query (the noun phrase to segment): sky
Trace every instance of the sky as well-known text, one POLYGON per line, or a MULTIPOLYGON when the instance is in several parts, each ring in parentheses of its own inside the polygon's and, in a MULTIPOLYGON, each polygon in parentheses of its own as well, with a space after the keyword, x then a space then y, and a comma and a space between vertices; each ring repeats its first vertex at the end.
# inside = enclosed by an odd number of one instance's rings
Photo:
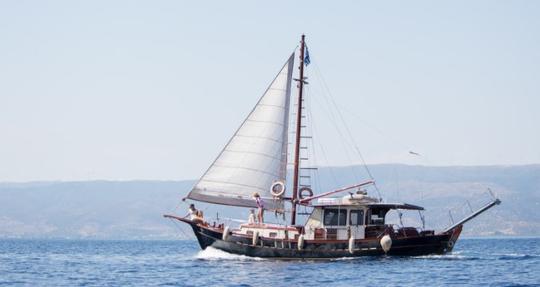
MULTIPOLYGON (((354 141, 367 163, 395 163, 437 165, 511 165, 540 163, 540 1, 161 1, 5 1, 0 1, 0 181, 69 180, 109 179, 114 180, 147 179, 173 180, 198 178, 207 168, 256 102, 305 33, 313 64, 307 67, 313 106, 324 92, 316 92, 323 81, 329 89, 327 93, 341 110, 354 141)), ((325 108, 323 103, 320 108, 313 107, 313 125, 319 123, 317 132, 326 151, 326 160, 319 165, 343 165, 359 163, 359 159, 343 152, 341 140, 327 119, 314 115, 325 108)))

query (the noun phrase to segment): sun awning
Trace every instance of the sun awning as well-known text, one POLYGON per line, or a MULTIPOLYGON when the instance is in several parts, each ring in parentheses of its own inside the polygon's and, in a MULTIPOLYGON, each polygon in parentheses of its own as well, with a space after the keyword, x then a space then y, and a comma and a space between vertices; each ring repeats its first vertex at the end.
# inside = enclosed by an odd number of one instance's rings
POLYGON ((392 209, 396 209, 413 210, 424 210, 424 208, 420 206, 404 203, 371 203, 365 205, 371 207, 376 207, 392 209))

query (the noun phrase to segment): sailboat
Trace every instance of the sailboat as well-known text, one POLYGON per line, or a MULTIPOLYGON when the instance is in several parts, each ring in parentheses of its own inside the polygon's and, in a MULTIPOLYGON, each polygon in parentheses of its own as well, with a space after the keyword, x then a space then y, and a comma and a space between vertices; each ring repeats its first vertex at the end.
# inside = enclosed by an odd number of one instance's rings
POLYGON ((191 227, 202 250, 211 247, 230 253, 263 258, 312 259, 389 255, 412 255, 443 254, 452 251, 465 223, 501 202, 495 198, 477 211, 439 232, 411 227, 397 226, 386 223, 386 214, 392 210, 404 210, 423 211, 423 207, 406 203, 389 203, 367 194, 364 188, 375 184, 373 179, 317 194, 308 186, 300 184, 302 131, 304 116, 304 87, 307 83, 303 70, 310 60, 305 41, 305 35, 301 36, 299 51, 298 78, 293 78, 295 53, 291 54, 255 106, 214 161, 188 194, 186 199, 219 205, 252 208, 257 208, 258 201, 264 203, 264 210, 290 213, 290 222, 286 224, 271 224, 260 222, 245 222, 234 228, 219 222, 207 222, 202 218, 195 217, 189 218, 171 214, 163 216, 187 224, 191 227), (311 212, 303 224, 296 223, 299 206, 310 208, 311 212), (288 162, 288 141, 290 132, 294 133, 294 146, 292 162, 288 162), (291 103, 291 85, 297 83, 298 94, 295 103, 291 103), (288 178, 288 165, 292 165, 292 179, 288 178), (296 118, 295 123, 289 124, 290 114, 296 118), (289 185, 293 192, 286 192, 289 185))

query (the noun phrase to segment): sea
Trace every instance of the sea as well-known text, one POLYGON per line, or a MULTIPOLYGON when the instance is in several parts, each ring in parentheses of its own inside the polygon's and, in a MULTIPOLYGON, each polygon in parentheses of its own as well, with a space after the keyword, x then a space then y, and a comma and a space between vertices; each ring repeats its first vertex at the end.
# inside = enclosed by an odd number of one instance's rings
POLYGON ((458 241, 452 254, 409 257, 365 257, 352 259, 344 258, 329 260, 280 260, 256 258, 229 254, 212 248, 201 251, 195 240, 150 241, 68 240, 22 240, 18 239, 0 240, 0 286, 292 286, 445 286, 449 285, 464 286, 540 286, 540 238, 465 238, 458 241))

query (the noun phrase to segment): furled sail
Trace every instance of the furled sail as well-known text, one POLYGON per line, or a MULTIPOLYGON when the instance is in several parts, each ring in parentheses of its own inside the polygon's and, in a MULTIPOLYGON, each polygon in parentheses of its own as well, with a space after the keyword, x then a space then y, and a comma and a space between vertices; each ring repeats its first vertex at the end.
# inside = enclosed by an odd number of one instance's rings
POLYGON ((188 198, 195 200, 227 205, 250 207, 256 207, 253 195, 256 191, 264 199, 265 209, 279 209, 283 207, 282 201, 272 198, 270 187, 276 180, 285 180, 287 165, 288 123, 291 85, 294 57, 294 53, 287 61, 246 119, 239 128, 213 163, 190 192, 188 198))

